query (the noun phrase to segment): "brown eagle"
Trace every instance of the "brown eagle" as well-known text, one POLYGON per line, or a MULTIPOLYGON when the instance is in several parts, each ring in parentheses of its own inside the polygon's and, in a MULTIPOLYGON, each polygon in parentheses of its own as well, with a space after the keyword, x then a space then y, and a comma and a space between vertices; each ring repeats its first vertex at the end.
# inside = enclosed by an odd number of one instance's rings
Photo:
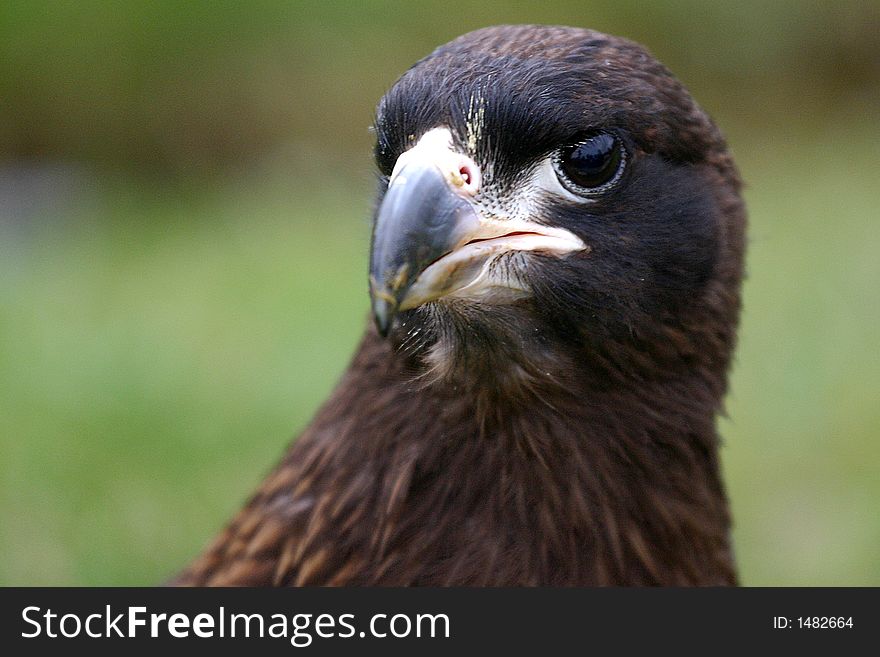
POLYGON ((180 585, 723 585, 737 582, 730 540, 730 514, 720 475, 715 417, 721 409, 739 314, 745 219, 738 172, 719 130, 668 70, 636 43, 584 29, 525 25, 494 27, 471 32, 439 48, 407 70, 377 105, 375 159, 381 176, 373 227, 369 281, 374 317, 349 368, 331 397, 246 505, 199 558, 172 581, 180 585))

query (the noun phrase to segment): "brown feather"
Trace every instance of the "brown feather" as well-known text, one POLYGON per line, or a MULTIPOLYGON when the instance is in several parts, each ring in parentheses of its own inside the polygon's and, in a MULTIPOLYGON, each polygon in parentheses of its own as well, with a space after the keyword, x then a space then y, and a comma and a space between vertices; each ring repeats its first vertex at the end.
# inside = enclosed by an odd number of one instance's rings
POLYGON ((720 217, 718 257, 709 280, 694 299, 651 323, 631 324, 627 338, 598 346, 585 330, 583 347, 566 351, 532 343, 490 344, 472 360, 435 372, 412 345, 399 346, 368 329, 351 364, 332 396, 251 499, 207 550, 172 582, 179 585, 720 585, 737 582, 729 538, 730 516, 719 470, 715 417, 721 410, 737 324, 745 222, 738 175, 720 133, 669 72, 633 43, 589 31, 564 28, 502 27, 467 35, 443 48, 418 66, 440 72, 466 56, 492 57, 497 53, 562 62, 591 43, 596 61, 608 61, 608 114, 629 108, 642 147, 688 162, 710 193, 720 217))

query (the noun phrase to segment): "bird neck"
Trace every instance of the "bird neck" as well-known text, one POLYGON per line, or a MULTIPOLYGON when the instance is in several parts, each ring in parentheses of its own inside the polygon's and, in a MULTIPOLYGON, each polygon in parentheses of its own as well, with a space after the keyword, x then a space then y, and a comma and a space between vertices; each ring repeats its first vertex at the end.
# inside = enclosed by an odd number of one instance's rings
MULTIPOLYGON (((385 475, 397 479, 382 484, 398 497, 386 501, 389 506, 408 504, 400 482, 420 491, 417 503, 450 510, 443 518, 467 526, 493 527, 493 536, 532 536, 537 542, 529 571, 538 583, 554 583, 554 567, 581 583, 726 584, 735 581, 729 542, 729 513, 719 471, 714 417, 719 405, 716 387, 696 376, 640 382, 638 386, 601 388, 572 370, 553 385, 529 386, 516 396, 480 395, 444 380, 421 381, 411 365, 399 359, 387 344, 369 333, 336 395, 386 429, 369 435, 378 444, 353 443, 359 465, 380 454, 382 463, 407 464, 385 475), (364 380, 376 381, 373 392, 364 391, 364 380)), ((441 530, 453 535, 462 530, 450 526, 441 530)))

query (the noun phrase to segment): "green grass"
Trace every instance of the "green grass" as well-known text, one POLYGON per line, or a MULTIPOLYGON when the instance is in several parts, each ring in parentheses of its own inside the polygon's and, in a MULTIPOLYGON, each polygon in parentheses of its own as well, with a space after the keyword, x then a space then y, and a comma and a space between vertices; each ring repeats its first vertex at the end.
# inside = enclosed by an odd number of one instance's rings
MULTIPOLYGON (((365 321, 369 193, 361 188, 304 193, 269 184, 245 184, 237 189, 172 192, 142 184, 111 184, 87 200, 37 216, 27 227, 0 228, 0 584, 149 584, 159 582, 185 563, 242 502, 328 392, 350 358, 365 321)), ((880 584, 880 531, 878 459, 880 455, 880 360, 877 353, 880 313, 876 167, 878 147, 859 136, 872 133, 828 127, 793 141, 732 139, 749 186, 751 241, 741 340, 723 432, 726 441, 723 456, 736 519, 735 538, 744 584, 880 584)))
POLYGON ((4 247, 0 261, 0 447, 3 455, 0 494, 0 582, 12 584, 142 584, 160 581, 191 556, 258 481, 328 392, 350 356, 366 317, 365 272, 368 233, 366 197, 343 202, 270 192, 215 194, 208 200, 176 195, 158 202, 142 190, 122 190, 94 206, 49 222, 39 235, 4 247))
POLYGON ((842 121, 836 126, 817 130, 806 140, 786 142, 782 133, 777 142, 741 152, 742 167, 751 185, 746 194, 752 216, 751 239, 739 353, 728 402, 730 419, 721 425, 727 442, 724 456, 736 521, 736 545, 746 585, 880 585, 880 507, 880 355, 880 233, 877 228, 880 193, 876 179, 880 143, 842 121))

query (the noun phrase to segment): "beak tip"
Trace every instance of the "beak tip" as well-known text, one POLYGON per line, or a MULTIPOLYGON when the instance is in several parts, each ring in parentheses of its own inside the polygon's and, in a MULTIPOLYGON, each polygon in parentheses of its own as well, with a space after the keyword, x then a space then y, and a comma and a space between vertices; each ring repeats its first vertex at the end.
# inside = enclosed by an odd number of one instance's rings
POLYGON ((387 290, 385 286, 378 283, 376 277, 370 274, 370 291, 372 311, 374 321, 379 334, 384 338, 388 335, 390 328, 398 307, 397 298, 387 290))
POLYGON ((392 319, 394 314, 391 310, 390 305, 385 299, 376 299, 373 304, 373 318, 379 335, 384 338, 388 336, 392 319))

